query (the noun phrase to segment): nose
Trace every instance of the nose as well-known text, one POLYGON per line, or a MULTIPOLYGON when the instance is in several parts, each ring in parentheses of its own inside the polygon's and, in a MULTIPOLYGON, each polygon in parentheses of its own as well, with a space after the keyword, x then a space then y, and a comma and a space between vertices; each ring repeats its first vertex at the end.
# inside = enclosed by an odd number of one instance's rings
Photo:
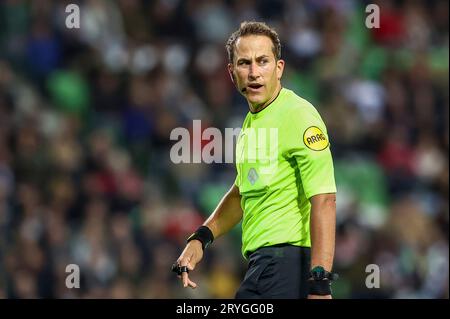
POLYGON ((259 76, 258 67, 255 62, 253 62, 249 64, 249 72, 248 76, 250 81, 252 81, 256 80, 259 76))

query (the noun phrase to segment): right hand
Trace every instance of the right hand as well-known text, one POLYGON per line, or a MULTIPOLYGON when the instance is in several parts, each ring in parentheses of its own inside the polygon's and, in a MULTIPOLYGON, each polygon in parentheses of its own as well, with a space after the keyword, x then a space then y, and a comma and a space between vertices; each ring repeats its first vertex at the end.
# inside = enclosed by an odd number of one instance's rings
MULTIPOLYGON (((186 246, 179 258, 177 259, 177 263, 181 266, 186 266, 190 271, 194 270, 197 263, 201 261, 203 254, 202 243, 198 240, 194 239, 189 242, 186 246)), ((190 280, 187 272, 183 272, 179 277, 182 281, 183 286, 184 288, 189 287, 194 288, 198 287, 196 283, 190 280)))

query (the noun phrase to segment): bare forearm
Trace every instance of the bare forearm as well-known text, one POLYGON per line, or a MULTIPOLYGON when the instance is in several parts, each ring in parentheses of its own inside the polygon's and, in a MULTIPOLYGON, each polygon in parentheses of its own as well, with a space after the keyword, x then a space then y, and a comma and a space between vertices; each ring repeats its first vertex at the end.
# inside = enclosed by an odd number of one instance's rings
POLYGON ((240 203, 241 198, 239 193, 239 189, 234 185, 233 185, 230 190, 226 193, 220 202, 217 207, 207 220, 205 221, 204 225, 208 227, 212 232, 215 238, 217 238, 231 230, 238 222, 242 219, 243 213, 240 203))
POLYGON ((335 194, 320 194, 311 198, 311 217, 310 224, 312 249, 311 250, 311 269, 319 265, 323 266, 326 270, 331 271, 333 262, 335 247, 336 208, 336 199, 335 194))

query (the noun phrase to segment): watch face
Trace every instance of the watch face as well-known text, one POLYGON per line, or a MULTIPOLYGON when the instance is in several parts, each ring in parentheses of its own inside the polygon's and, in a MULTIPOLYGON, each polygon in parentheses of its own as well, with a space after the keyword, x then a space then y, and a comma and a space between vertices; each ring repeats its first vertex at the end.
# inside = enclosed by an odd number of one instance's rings
POLYGON ((311 270, 312 275, 315 280, 322 280, 325 276, 325 269, 323 267, 319 266, 315 267, 311 270))

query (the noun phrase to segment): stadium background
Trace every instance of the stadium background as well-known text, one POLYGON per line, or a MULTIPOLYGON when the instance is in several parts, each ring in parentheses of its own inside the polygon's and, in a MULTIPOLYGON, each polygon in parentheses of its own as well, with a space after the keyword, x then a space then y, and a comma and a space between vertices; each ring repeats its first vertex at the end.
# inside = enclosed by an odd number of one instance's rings
POLYGON ((248 108, 243 98, 235 91, 226 72, 225 40, 242 20, 263 20, 275 27, 280 34, 286 66, 283 84, 311 101, 318 108, 328 126, 334 156, 338 193, 338 219, 335 266, 342 278, 334 285, 335 298, 448 298, 448 222, 449 218, 448 195, 449 102, 448 87, 448 1, 371 1, 381 8, 381 28, 368 30, 364 25, 366 1, 337 1, 167 0, 145 1, 131 0, 41 1, 4 0, 0 4, 0 298, 232 298, 247 265, 240 255, 240 227, 214 243, 192 278, 201 286, 197 290, 184 289, 168 269, 181 252, 186 237, 211 211, 235 178, 233 164, 171 164, 169 132, 175 127, 191 127, 194 119, 202 120, 203 127, 240 127, 248 108), (65 5, 78 2, 81 9, 81 29, 66 29, 65 5), (65 288, 65 266, 74 263, 81 267, 81 289, 65 288), (374 263, 381 268, 381 288, 366 289, 366 265, 374 263))

